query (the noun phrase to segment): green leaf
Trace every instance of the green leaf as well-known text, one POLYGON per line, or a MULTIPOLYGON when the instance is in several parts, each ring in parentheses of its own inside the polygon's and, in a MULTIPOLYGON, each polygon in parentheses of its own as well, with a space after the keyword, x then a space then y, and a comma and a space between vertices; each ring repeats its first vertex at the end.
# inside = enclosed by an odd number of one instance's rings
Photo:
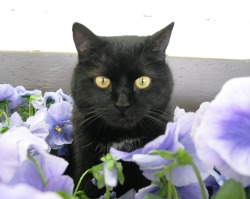
POLYGON ((161 156, 163 158, 173 160, 175 159, 175 154, 171 152, 163 150, 152 150, 148 153, 151 154, 155 154, 161 156))
POLYGON ((100 189, 104 187, 105 185, 104 174, 101 174, 97 180, 97 187, 100 189))
POLYGON ((179 165, 175 162, 173 162, 164 167, 161 171, 156 173, 155 176, 159 178, 161 178, 165 176, 165 174, 171 170, 172 170, 179 165))
POLYGON ((84 191, 79 191, 73 196, 76 196, 77 199, 90 199, 85 193, 84 191))
POLYGON ((147 194, 142 198, 145 199, 161 199, 163 198, 156 195, 151 194, 147 194))
POLYGON ((107 167, 109 171, 112 171, 113 167, 114 169, 115 161, 113 160, 108 160, 107 162, 106 160, 107 167))
POLYGON ((118 180, 121 185, 123 185, 125 180, 125 178, 123 172, 122 173, 123 168, 121 163, 117 162, 116 164, 118 175, 118 180))
POLYGON ((167 184, 166 184, 164 185, 163 185, 157 193, 156 195, 162 198, 165 198, 167 196, 168 190, 167 184))
POLYGON ((90 169, 94 172, 99 172, 103 170, 103 163, 102 163, 100 164, 99 164, 95 166, 94 166, 90 169))
POLYGON ((3 133, 9 130, 9 128, 5 126, 0 129, 0 133, 3 133))
POLYGON ((231 180, 226 181, 222 187, 219 190, 216 195, 215 199, 245 199, 246 197, 245 198, 244 188, 241 183, 234 181, 236 180, 229 179, 231 180))
POLYGON ((176 153, 176 154, 178 161, 178 165, 181 166, 189 164, 192 164, 193 160, 192 162, 192 157, 189 155, 187 151, 181 148, 179 148, 176 153))
POLYGON ((55 192, 62 197, 64 198, 62 199, 80 199, 78 198, 83 199, 87 199, 89 198, 77 197, 70 195, 68 195, 68 193, 60 191, 55 192))

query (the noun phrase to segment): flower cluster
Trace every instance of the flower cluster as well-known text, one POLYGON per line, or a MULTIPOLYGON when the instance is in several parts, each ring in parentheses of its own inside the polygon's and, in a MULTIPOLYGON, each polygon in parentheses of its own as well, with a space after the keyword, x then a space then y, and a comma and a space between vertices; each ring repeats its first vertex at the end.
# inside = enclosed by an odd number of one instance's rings
POLYGON ((78 199, 76 198, 87 199, 83 191, 78 189, 82 180, 87 173, 93 173, 93 182, 100 188, 106 187, 106 194, 99 198, 116 198, 115 193, 110 191, 119 183, 123 184, 125 179, 122 173, 122 165, 119 160, 135 162, 140 168, 144 176, 152 182, 148 187, 141 188, 138 192, 131 190, 119 199, 132 198, 141 199, 145 198, 190 199, 206 199, 210 197, 217 199, 233 198, 246 199, 250 197, 250 82, 250 77, 232 79, 227 81, 213 101, 202 103, 199 109, 195 112, 186 112, 178 107, 175 109, 173 121, 168 123, 164 134, 149 142, 144 147, 128 153, 111 148, 109 154, 101 158, 102 163, 91 168, 84 173, 73 191, 73 181, 70 177, 63 175, 68 163, 57 155, 63 155, 68 144, 72 144, 72 127, 70 121, 73 101, 70 96, 65 95, 61 89, 56 92, 46 92, 43 96, 40 90, 28 91, 21 86, 14 88, 7 84, 0 84, 0 188, 1 198, 13 199, 26 198, 32 193, 32 198, 44 198, 53 199, 61 198, 78 199), (51 151, 58 156, 51 155, 51 151))
POLYGON ((58 153, 68 145, 72 143, 72 126, 70 121, 71 117, 72 103, 71 97, 65 95, 61 89, 56 92, 46 92, 43 97, 40 90, 27 91, 22 85, 15 88, 8 84, 0 84, 0 162, 0 186, 1 198, 7 199, 28 198, 32 193, 32 198, 63 198, 55 192, 61 192, 67 195, 72 195, 74 186, 73 181, 70 177, 63 174, 69 164, 62 158, 49 154, 53 151, 58 153))

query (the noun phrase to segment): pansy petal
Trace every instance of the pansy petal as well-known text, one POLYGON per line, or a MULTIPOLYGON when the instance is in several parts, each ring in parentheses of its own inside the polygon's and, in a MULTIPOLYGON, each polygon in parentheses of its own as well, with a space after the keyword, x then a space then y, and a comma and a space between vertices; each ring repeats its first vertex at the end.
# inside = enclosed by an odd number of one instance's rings
POLYGON ((27 153, 30 146, 41 148, 41 149, 46 150, 48 149, 48 146, 44 140, 33 135, 27 128, 23 127, 13 127, 8 131, 3 134, 0 134, 0 156, 1 162, 0 167, 1 173, 0 171, 0 176, 4 182, 8 182, 12 177, 13 176, 15 171, 21 162, 22 162, 27 159, 27 153))
POLYGON ((65 176, 53 176, 49 178, 46 186, 44 190, 47 191, 62 191, 68 193, 70 196, 73 192, 74 185, 73 180, 73 179, 68 176, 64 175, 65 176))
POLYGON ((43 198, 50 199, 63 199, 62 197, 54 192, 43 192, 38 190, 33 187, 26 184, 18 184, 14 186, 4 185, 6 184, 0 184, 0 188, 1 198, 8 199, 28 199, 26 198, 32 196, 32 199, 45 199, 43 198))
POLYGON ((114 156, 116 160, 131 161, 132 161, 132 156, 135 154, 140 154, 142 150, 143 149, 138 149, 132 152, 131 153, 117 150, 115 148, 111 147, 110 152, 112 155, 113 156, 114 156))
POLYGON ((132 158, 132 160, 138 164, 142 170, 147 169, 160 169, 162 168, 171 162, 171 161, 160 157, 159 155, 138 154, 134 154, 132 158))
MULTIPOLYGON (((201 189, 200 188, 198 183, 193 183, 195 184, 189 184, 191 185, 181 187, 177 187, 177 190, 180 195, 182 199, 202 199, 201 189)), ((208 195, 207 190, 205 190, 207 198, 208 198, 208 195)))
POLYGON ((105 185, 112 187, 116 187, 118 183, 117 170, 118 169, 114 166, 112 170, 110 171, 107 167, 106 161, 104 164, 104 173, 105 185))
POLYGON ((136 193, 135 198, 136 199, 140 199, 144 198, 146 194, 151 193, 151 194, 155 194, 159 191, 160 187, 158 185, 152 184, 148 186, 141 189, 136 193))
MULTIPOLYGON (((250 77, 246 78, 239 78, 233 79, 225 83, 220 92, 212 102, 202 118, 199 126, 194 134, 194 138, 198 154, 203 160, 207 159, 215 164, 222 174, 226 173, 227 177, 242 175, 242 179, 250 178, 250 173, 249 169, 250 165, 250 113, 250 77), (209 156, 207 156, 206 152, 210 152, 209 156), (202 146, 200 142, 204 143, 202 146)), ((240 182, 247 182, 244 180, 240 182)), ((238 180, 241 179, 237 177, 238 180)))

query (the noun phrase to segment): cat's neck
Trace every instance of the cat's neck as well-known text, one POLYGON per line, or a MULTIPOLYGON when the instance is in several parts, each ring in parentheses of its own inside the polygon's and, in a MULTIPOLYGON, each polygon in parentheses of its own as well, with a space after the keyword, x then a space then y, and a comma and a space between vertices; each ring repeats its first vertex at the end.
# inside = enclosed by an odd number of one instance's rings
MULTIPOLYGON (((110 148, 111 146, 117 149, 127 151, 132 151, 138 148, 142 147, 151 140, 157 137, 165 132, 166 126, 155 123, 151 121, 146 120, 130 128, 116 128, 103 123, 103 121, 99 121, 102 119, 100 119, 85 127, 84 134, 88 136, 92 142, 99 146, 110 148), (103 125, 98 128, 99 124, 103 124, 103 125)), ((167 124, 167 120, 165 123, 167 124)))

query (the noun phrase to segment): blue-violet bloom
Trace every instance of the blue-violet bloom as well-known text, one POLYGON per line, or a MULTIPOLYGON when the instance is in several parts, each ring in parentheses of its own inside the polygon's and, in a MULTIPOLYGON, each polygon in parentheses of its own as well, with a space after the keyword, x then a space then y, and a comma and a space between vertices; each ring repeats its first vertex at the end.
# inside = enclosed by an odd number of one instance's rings
MULTIPOLYGON (((5 101, 3 100, 7 100, 8 102, 8 108, 11 109, 12 109, 18 106, 21 102, 21 98, 19 98, 19 96, 16 90, 9 84, 0 84, 0 102, 5 101)), ((6 109, 5 111, 7 111, 6 109)), ((8 115, 8 112, 7 113, 8 115)))
POLYGON ((250 116, 250 77, 244 77, 232 79, 225 83, 221 90, 206 110, 197 121, 192 133, 198 155, 203 161, 216 167, 222 174, 228 178, 232 178, 246 185, 250 184, 250 116))
POLYGON ((72 106, 69 102, 64 101, 51 105, 48 111, 46 121, 48 125, 49 130, 49 134, 46 140, 51 148, 54 149, 58 149, 62 148, 65 144, 71 144, 73 140, 72 131, 72 125, 70 119, 71 119, 72 111, 72 106))

